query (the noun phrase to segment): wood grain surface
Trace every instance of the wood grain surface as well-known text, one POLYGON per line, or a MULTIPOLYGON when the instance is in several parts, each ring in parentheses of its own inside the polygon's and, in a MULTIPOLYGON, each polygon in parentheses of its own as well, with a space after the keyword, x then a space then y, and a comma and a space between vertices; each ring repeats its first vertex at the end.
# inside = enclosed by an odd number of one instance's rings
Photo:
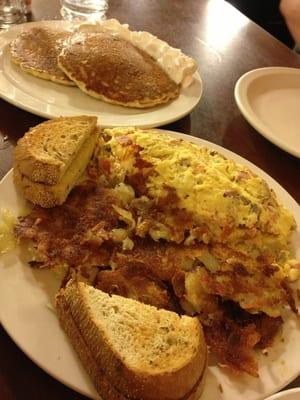
MULTIPOLYGON (((222 0, 109 0, 108 18, 113 17, 137 30, 146 30, 169 42, 172 46, 180 48, 197 60, 204 87, 203 97, 198 105, 190 115, 164 128, 186 133, 214 142, 244 157, 263 169, 279 183, 300 203, 300 160, 286 153, 266 140, 247 123, 236 106, 234 99, 234 85, 241 75, 252 69, 269 66, 300 67, 300 57, 228 4, 222 0)), ((50 377, 26 357, 17 347, 1 327, 0 330, 0 400, 83 400, 84 397, 70 390, 50 377)), ((27 113, 0 99, 0 178, 4 176, 12 166, 12 152, 17 140, 31 127, 42 121, 40 117, 27 113)), ((32 0, 32 20, 53 19, 60 19, 60 2, 56 0, 32 0)), ((294 381, 291 386, 300 385, 300 381, 294 381)))

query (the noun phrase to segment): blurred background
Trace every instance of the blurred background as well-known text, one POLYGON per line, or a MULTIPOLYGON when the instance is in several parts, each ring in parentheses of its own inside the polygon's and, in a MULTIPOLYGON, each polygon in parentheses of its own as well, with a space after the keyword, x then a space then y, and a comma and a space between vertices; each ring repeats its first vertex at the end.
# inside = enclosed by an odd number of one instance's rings
POLYGON ((230 3, 244 14, 249 18, 271 34, 292 49, 294 46, 294 42, 288 30, 284 20, 279 10, 279 6, 280 0, 226 0, 230 3))

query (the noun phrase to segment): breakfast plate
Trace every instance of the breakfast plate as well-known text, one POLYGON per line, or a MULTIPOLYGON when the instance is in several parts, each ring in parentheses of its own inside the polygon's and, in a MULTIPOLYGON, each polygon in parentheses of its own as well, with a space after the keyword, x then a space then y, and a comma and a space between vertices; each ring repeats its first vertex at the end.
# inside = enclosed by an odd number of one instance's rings
POLYGON ((268 67, 250 71, 241 77, 237 82, 235 88, 235 99, 238 106, 243 115, 252 126, 267 139, 284 150, 297 157, 300 157, 300 141, 299 137, 300 115, 299 111, 300 97, 300 69, 280 67, 268 67))
POLYGON ((298 400, 300 396, 300 388, 296 388, 294 389, 287 390, 276 394, 275 395, 268 398, 265 400, 298 400))
MULTIPOLYGON (((53 298, 59 286, 59 276, 53 270, 41 270, 30 268, 24 260, 24 252, 18 247, 0 258, 0 317, 3 327, 19 347, 39 366, 55 378, 69 387, 93 399, 99 398, 89 379, 58 322, 53 305, 53 298)), ((261 400, 281 389, 298 376, 300 372, 299 360, 300 352, 298 344, 300 340, 300 322, 294 317, 287 313, 281 337, 277 339, 272 348, 260 355, 258 360, 260 377, 254 378, 244 374, 236 375, 230 375, 211 359, 210 361, 202 400, 261 400)), ((300 259, 300 216, 299 207, 293 198, 275 181, 271 177, 249 162, 237 155, 221 147, 198 138, 178 133, 166 131, 161 131, 172 135, 212 149, 218 151, 228 158, 247 166, 255 173, 262 177, 276 193, 281 202, 292 212, 298 225, 298 229, 293 236, 293 246, 296 250, 296 257, 300 259)), ((22 213, 24 208, 24 202, 15 190, 11 170, 0 183, 0 208, 10 209, 16 215, 22 213)))
POLYGON ((54 27, 66 27, 67 21, 43 21, 23 24, 15 26, 7 31, 0 34, 0 96, 7 101, 20 108, 46 118, 54 118, 60 116, 80 115, 84 114, 101 116, 101 125, 105 127, 118 126, 155 127, 170 123, 179 119, 190 113, 198 103, 202 94, 202 80, 197 72, 193 83, 188 87, 181 90, 179 97, 167 104, 147 109, 135 109, 109 104, 91 97, 82 92, 76 87, 68 87, 35 77, 23 71, 16 65, 11 62, 7 44, 23 31, 35 27, 47 26, 54 27))

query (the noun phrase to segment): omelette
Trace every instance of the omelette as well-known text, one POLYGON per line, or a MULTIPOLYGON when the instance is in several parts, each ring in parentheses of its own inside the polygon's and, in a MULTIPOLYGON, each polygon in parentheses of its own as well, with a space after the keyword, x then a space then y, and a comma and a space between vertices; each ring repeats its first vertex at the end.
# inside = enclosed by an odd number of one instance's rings
POLYGON ((263 312, 274 317, 281 315, 282 308, 291 301, 287 292, 283 288, 286 280, 293 280, 299 278, 299 264, 294 260, 290 245, 291 235, 296 226, 293 216, 281 205, 276 196, 264 180, 245 167, 227 159, 217 152, 155 131, 148 131, 131 128, 105 129, 94 163, 98 169, 97 175, 105 178, 108 184, 120 191, 120 197, 127 200, 126 220, 130 221, 131 233, 140 238, 149 238, 157 242, 168 242, 183 246, 191 246, 206 245, 206 249, 186 266, 185 293, 181 301, 197 312, 202 311, 201 295, 194 296, 191 287, 201 287, 200 282, 206 282, 203 292, 220 296, 235 301, 244 309, 252 313, 263 312), (256 288, 265 288, 264 294, 256 288))
POLYGON ((157 131, 132 128, 105 129, 99 136, 95 151, 85 175, 62 206, 51 209, 36 207, 26 216, 20 217, 15 227, 15 235, 21 240, 31 240, 35 249, 35 258, 31 260, 31 265, 40 268, 52 268, 60 264, 67 268, 67 276, 75 276, 106 292, 117 294, 181 313, 198 316, 203 325, 207 343, 223 365, 258 377, 258 368, 253 349, 269 347, 283 322, 283 310, 288 308, 297 314, 296 297, 290 283, 299 278, 300 263, 294 259, 291 238, 296 226, 293 216, 280 202, 264 180, 247 168, 228 159, 217 152, 157 131))
POLYGON ((67 39, 72 33, 66 30, 56 28, 56 29, 48 27, 34 27, 23 32, 14 39, 10 44, 10 48, 11 60, 16 64, 20 66, 22 70, 35 76, 43 79, 70 86, 74 86, 73 81, 68 78, 58 66, 57 62, 57 58, 62 48, 65 39, 67 39))
POLYGON ((155 131, 147 131, 131 128, 116 128, 104 130, 104 139, 98 153, 99 167, 110 183, 129 184, 134 193, 136 206, 139 216, 136 227, 136 233, 140 236, 150 235, 153 240, 163 239, 177 243, 192 244, 198 242, 209 243, 222 243, 246 255, 256 258, 261 255, 279 260, 286 260, 281 263, 283 268, 289 257, 288 253, 290 234, 295 227, 294 217, 278 201, 275 194, 264 180, 245 167, 227 159, 217 152, 155 131), (142 213, 145 208, 149 209, 147 213, 142 213), (144 205, 139 207, 138 201, 144 205))

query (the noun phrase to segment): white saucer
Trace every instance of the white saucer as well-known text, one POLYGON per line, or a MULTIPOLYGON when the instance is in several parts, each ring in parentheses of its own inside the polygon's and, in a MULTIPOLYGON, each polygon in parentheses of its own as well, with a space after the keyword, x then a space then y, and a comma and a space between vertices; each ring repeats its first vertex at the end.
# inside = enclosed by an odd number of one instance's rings
POLYGON ((250 124, 267 139, 284 150, 295 156, 300 158, 300 69, 280 67, 269 67, 250 71, 244 75, 237 81, 234 94, 236 102, 243 115, 250 124))
POLYGON ((285 391, 280 392, 272 396, 267 398, 266 400, 299 400, 300 396, 300 388, 294 388, 296 389, 292 389, 285 391))

